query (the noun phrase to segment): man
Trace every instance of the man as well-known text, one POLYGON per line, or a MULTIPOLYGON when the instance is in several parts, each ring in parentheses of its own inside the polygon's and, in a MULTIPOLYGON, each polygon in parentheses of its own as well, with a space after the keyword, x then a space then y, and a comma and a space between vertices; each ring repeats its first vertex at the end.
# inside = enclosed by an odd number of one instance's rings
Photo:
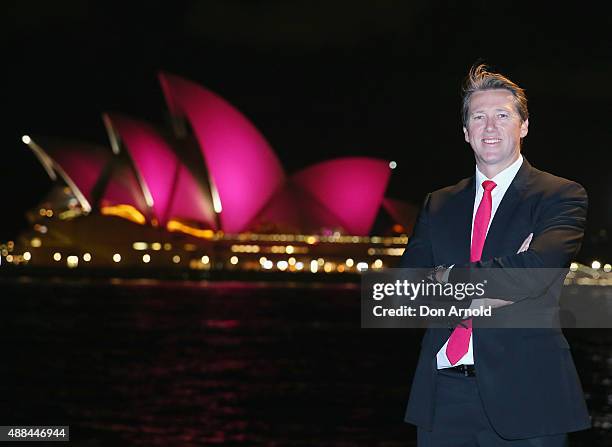
MULTIPOLYGON (((524 90, 501 74, 490 72, 483 64, 471 68, 465 84, 462 110, 465 141, 472 147, 476 162, 475 175, 449 187, 430 193, 426 199, 400 264, 404 268, 435 268, 435 277, 443 281, 465 269, 480 273, 487 269, 537 269, 548 268, 567 269, 581 244, 587 212, 587 196, 584 188, 577 183, 534 169, 521 154, 521 142, 528 132, 528 108, 524 90)), ((463 324, 447 328, 429 328, 425 334, 407 408, 405 420, 418 426, 418 445, 422 447, 499 446, 531 446, 554 447, 567 445, 567 433, 588 428, 590 423, 581 387, 566 339, 559 329, 503 329, 481 328, 467 319, 463 324)), ((526 309, 545 302, 555 309, 562 285, 562 277, 552 285, 541 288, 537 293, 527 289, 503 300, 490 300, 497 306, 511 306, 515 309, 526 309)))

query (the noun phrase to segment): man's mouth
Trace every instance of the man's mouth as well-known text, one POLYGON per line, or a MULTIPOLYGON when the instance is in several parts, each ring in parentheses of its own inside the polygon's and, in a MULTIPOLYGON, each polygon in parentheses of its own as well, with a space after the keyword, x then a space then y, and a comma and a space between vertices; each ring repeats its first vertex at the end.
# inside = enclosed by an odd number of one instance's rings
POLYGON ((486 139, 482 139, 482 141, 483 143, 492 145, 501 142, 501 139, 497 138, 484 138, 486 139))

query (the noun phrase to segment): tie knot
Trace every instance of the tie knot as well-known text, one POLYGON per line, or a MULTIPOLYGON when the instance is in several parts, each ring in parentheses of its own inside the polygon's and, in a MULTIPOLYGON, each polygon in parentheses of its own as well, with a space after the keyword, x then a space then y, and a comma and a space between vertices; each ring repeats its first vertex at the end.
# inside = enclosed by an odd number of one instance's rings
POLYGON ((496 183, 490 180, 485 180, 484 182, 483 180, 482 186, 485 191, 491 191, 497 186, 496 183))

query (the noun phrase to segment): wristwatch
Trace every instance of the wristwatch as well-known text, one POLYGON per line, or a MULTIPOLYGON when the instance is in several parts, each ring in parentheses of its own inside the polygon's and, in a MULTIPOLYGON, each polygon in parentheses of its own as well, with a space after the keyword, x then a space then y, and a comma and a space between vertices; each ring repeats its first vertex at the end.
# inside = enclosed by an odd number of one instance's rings
POLYGON ((446 284, 445 283, 444 281, 439 281, 437 278, 437 273, 441 271, 446 270, 448 267, 445 265, 439 265, 430 270, 430 271, 427 276, 427 277, 430 281, 442 284, 446 284))

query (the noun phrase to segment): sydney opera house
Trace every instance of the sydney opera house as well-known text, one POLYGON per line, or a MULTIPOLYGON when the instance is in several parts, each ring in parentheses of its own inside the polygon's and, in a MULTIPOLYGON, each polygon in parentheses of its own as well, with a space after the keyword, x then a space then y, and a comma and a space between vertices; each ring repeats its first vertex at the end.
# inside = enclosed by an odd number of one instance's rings
POLYGON ((402 253, 415 218, 415 207, 384 195, 395 162, 367 157, 351 157, 326 160, 291 174, 286 173, 270 144, 247 118, 221 97, 196 83, 171 74, 161 73, 159 79, 171 119, 167 130, 119 113, 102 114, 108 136, 109 146, 24 135, 23 141, 34 153, 55 185, 43 202, 27 216, 31 226, 16 239, 0 247, 3 262, 24 268, 83 269, 205 272, 234 270, 326 273, 353 272, 393 265, 402 253))

